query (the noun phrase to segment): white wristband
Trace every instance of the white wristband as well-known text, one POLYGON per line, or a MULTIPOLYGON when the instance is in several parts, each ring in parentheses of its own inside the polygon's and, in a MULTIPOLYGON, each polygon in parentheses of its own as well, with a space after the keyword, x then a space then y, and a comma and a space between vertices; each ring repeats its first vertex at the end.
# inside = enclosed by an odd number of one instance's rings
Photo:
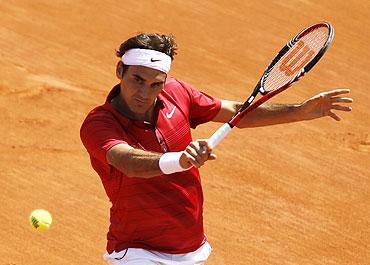
POLYGON ((169 153, 165 153, 160 157, 159 162, 159 166, 161 170, 164 174, 171 174, 177 172, 185 171, 189 168, 185 168, 181 167, 180 162, 180 158, 183 153, 184 152, 167 152, 169 153))

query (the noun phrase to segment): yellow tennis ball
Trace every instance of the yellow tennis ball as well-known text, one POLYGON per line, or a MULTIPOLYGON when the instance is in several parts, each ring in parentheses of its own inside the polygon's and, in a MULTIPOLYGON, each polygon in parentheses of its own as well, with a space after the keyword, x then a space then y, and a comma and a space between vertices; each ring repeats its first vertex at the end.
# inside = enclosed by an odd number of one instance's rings
POLYGON ((32 212, 30 215, 29 220, 33 228, 37 230, 47 230, 50 226, 52 222, 52 217, 50 213, 46 210, 42 209, 38 209, 33 211, 32 212))

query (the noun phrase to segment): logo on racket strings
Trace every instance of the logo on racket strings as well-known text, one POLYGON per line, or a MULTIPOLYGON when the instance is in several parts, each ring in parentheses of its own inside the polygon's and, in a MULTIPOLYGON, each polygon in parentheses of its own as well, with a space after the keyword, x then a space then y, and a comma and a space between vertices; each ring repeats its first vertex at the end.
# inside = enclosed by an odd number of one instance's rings
POLYGON ((298 71, 303 67, 311 60, 315 53, 315 52, 308 47, 303 41, 299 41, 294 49, 292 49, 288 55, 283 59, 279 67, 279 68, 285 75, 290 77, 298 71))

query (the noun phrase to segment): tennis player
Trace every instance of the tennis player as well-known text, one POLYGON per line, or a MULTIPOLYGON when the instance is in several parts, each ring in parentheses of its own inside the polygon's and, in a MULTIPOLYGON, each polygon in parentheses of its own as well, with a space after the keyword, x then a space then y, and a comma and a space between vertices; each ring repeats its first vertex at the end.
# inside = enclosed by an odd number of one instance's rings
MULTIPOLYGON (((100 177, 106 193, 112 204, 110 211, 110 222, 104 259, 111 265, 136 264, 144 265, 165 264, 191 265, 204 264, 211 252, 211 247, 204 233, 203 220, 203 195, 200 178, 199 169, 205 162, 216 158, 206 140, 192 140, 191 129, 210 121, 225 123, 243 103, 221 99, 205 94, 189 84, 168 75, 177 49, 173 35, 147 34, 143 33, 133 37, 122 43, 117 53, 119 59, 115 73, 120 82, 111 89, 104 104, 95 108, 87 115, 80 132, 82 141, 90 156, 92 166, 100 177)), ((350 107, 343 104, 352 102, 351 98, 342 97, 349 89, 339 89, 321 93, 299 104, 277 104, 265 103, 245 117, 237 127, 244 128, 308 120, 329 116, 336 120, 341 118, 333 111, 351 111, 350 107)))

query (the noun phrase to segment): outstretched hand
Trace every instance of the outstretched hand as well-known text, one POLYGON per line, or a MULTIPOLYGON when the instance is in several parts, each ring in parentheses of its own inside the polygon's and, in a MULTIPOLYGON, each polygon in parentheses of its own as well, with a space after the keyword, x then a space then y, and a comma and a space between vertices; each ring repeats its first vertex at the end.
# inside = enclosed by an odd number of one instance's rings
POLYGON ((352 103, 353 99, 348 97, 344 97, 341 95, 350 93, 350 89, 337 89, 332 91, 323 92, 308 99, 301 104, 301 109, 303 113, 305 119, 309 120, 318 118, 328 116, 332 118, 337 121, 341 121, 341 117, 337 115, 334 111, 345 111, 347 112, 352 110, 352 108, 343 104, 344 103, 352 103))

